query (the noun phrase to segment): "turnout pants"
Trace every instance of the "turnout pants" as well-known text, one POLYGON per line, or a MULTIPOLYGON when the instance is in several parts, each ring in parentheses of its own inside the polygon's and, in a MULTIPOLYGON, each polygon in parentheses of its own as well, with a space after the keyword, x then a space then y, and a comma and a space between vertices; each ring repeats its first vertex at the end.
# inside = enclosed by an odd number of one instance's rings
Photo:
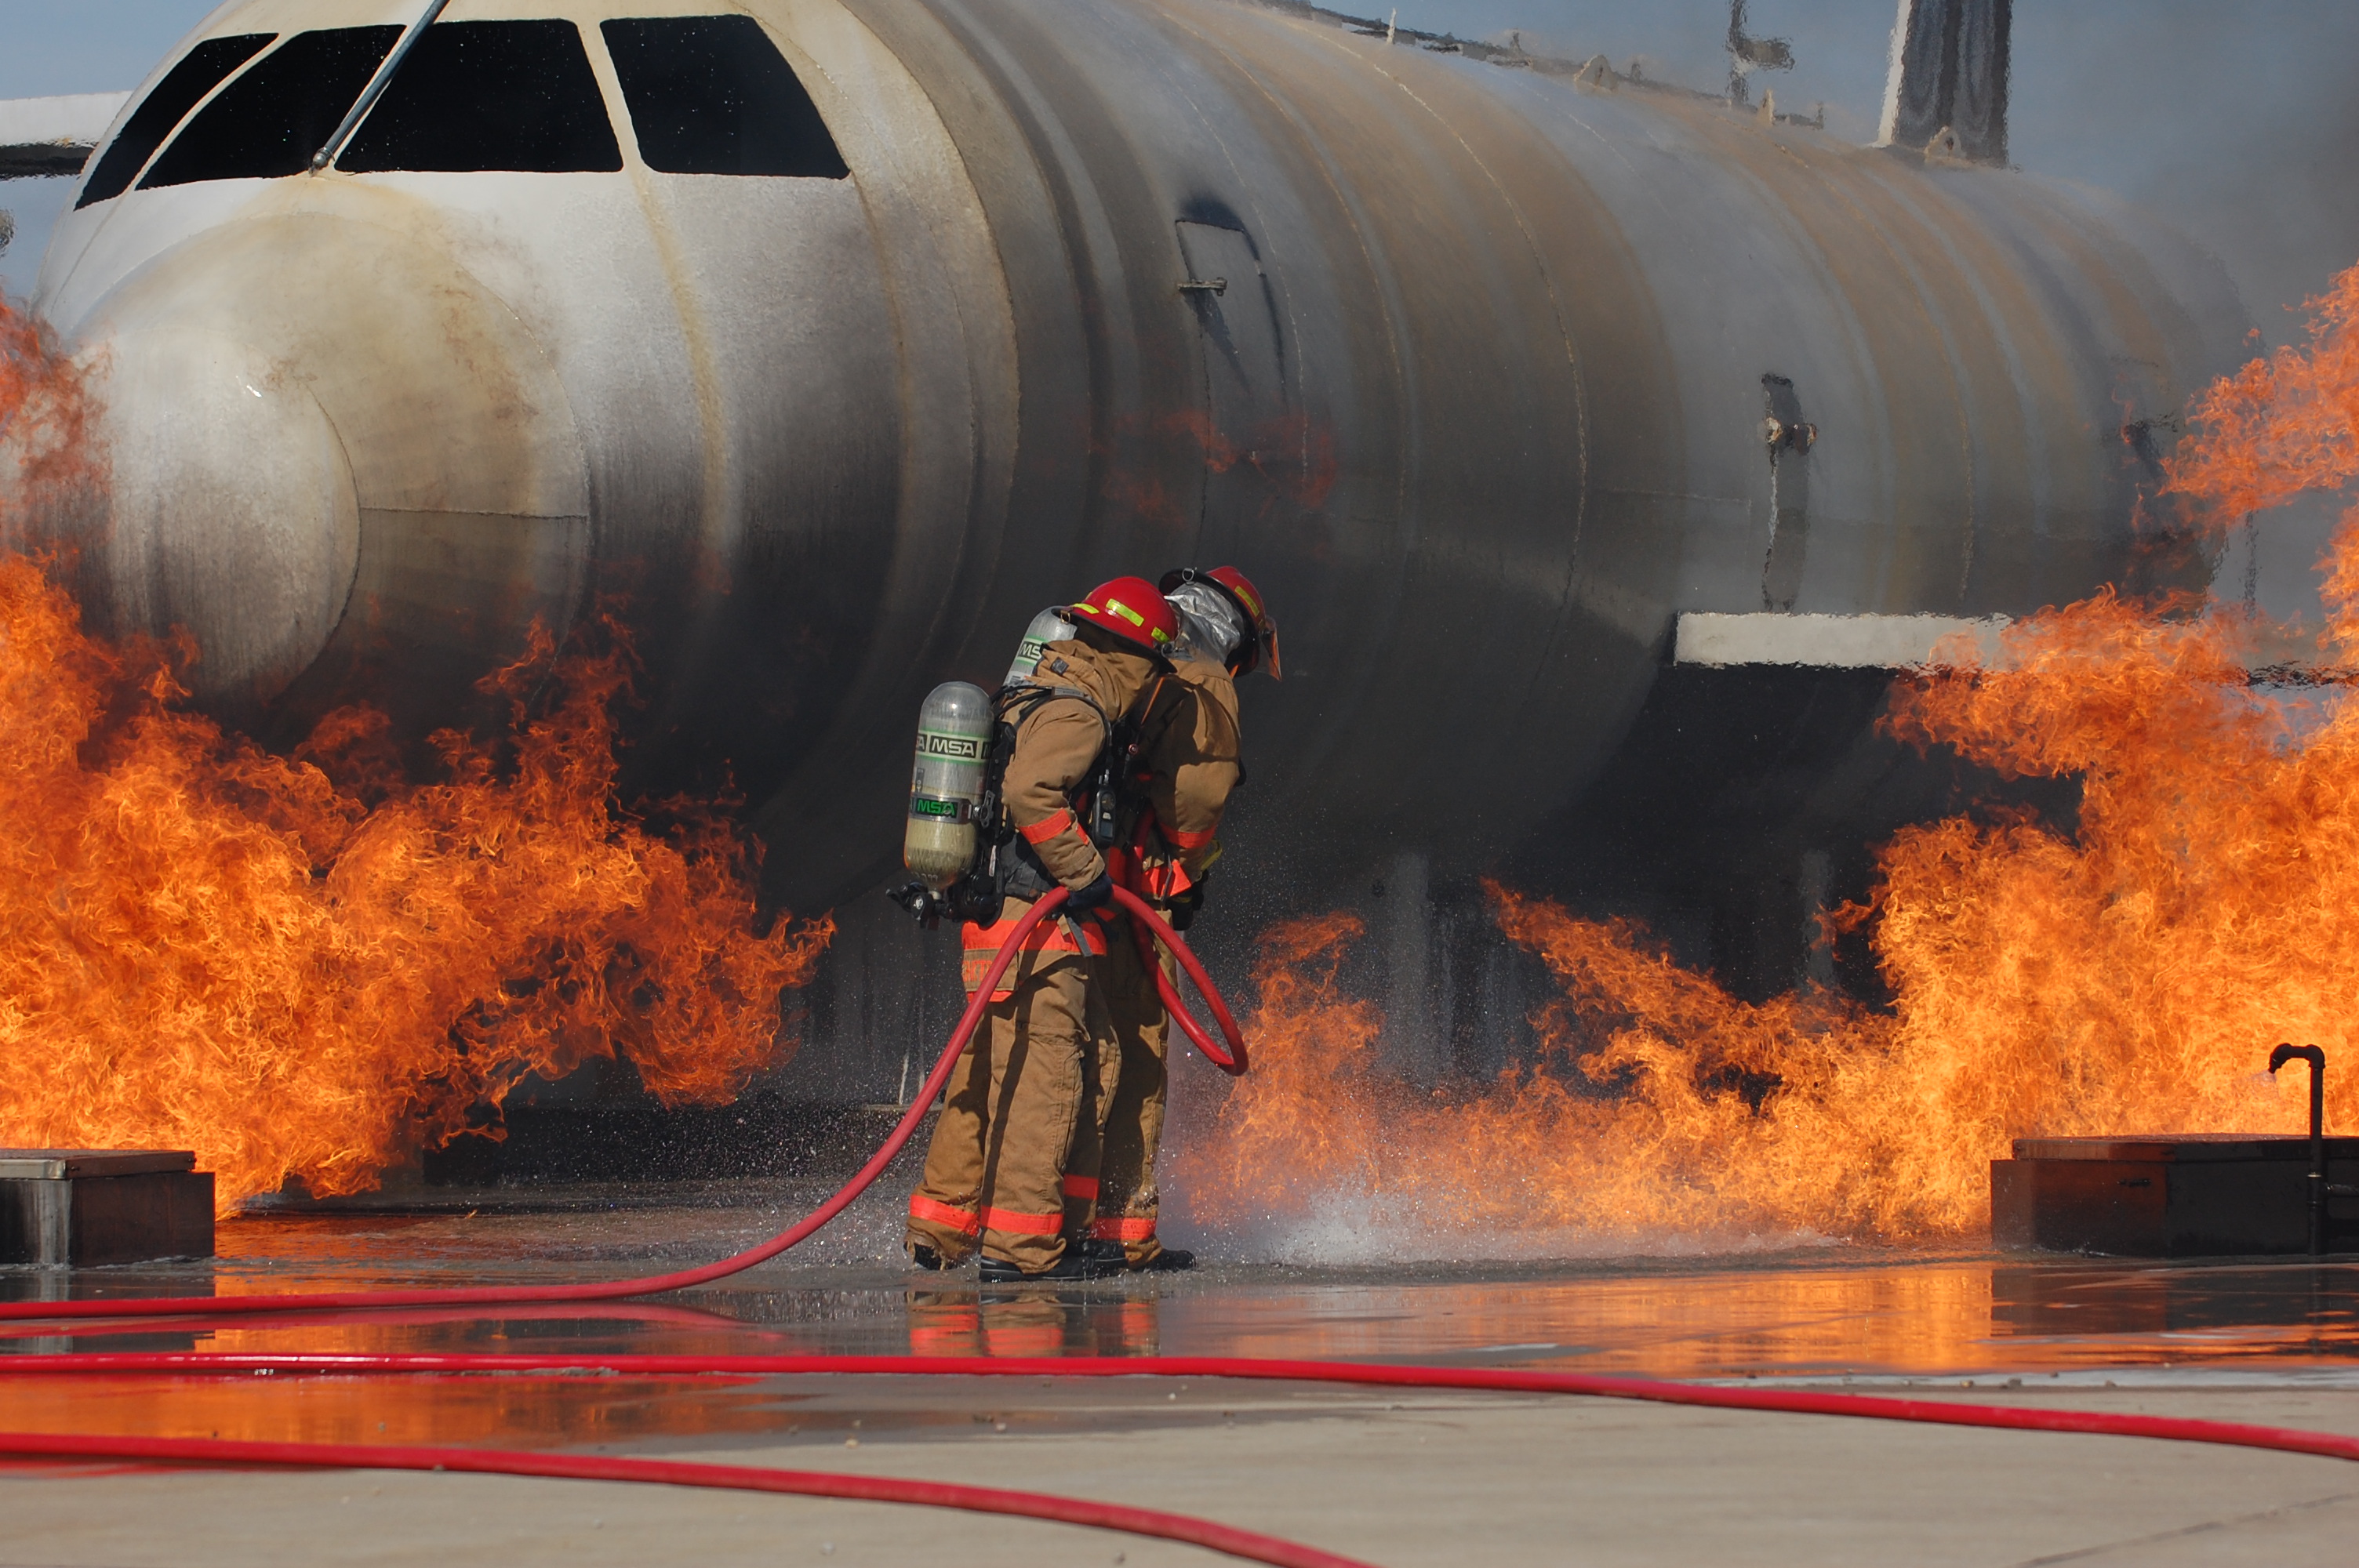
MULTIPOLYGON (((1102 1135, 1103 1148, 1098 1166, 1097 1209, 1091 1233, 1095 1238, 1119 1240, 1131 1267, 1144 1266, 1163 1250, 1156 1231, 1158 1204, 1154 1170, 1165 1120, 1169 1022, 1157 986, 1156 970, 1142 959, 1129 930, 1115 934, 1108 956, 1097 961, 1119 1059, 1102 1135)), ((1155 953, 1167 972, 1176 976, 1176 962, 1158 946, 1155 953)))
POLYGON ((994 1002, 952 1070, 919 1186, 910 1199, 908 1240, 933 1247, 949 1264, 962 1260, 979 1246, 985 1256, 1035 1273, 1057 1264, 1071 1237, 1086 1233, 1095 1211, 1098 1129, 1118 1060, 1104 1007, 1093 995, 1088 958, 1069 951, 1026 952, 1016 963, 1009 993, 994 1002))

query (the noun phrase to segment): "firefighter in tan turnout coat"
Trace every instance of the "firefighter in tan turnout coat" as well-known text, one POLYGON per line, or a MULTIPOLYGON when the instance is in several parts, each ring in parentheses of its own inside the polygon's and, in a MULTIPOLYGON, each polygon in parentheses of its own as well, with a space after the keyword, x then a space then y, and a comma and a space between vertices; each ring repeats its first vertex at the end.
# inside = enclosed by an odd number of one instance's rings
POLYGON ((1066 910, 1035 926, 995 991, 985 1022, 955 1065, 908 1217, 907 1246, 914 1261, 927 1268, 952 1267, 981 1246, 984 1279, 1074 1279, 1104 1271, 1078 1247, 1093 1217, 1094 1180, 1076 1173, 1097 1169, 1096 1140, 1119 1061, 1109 1017, 1090 970, 1110 951, 1112 886, 1106 860, 1076 813, 1097 808, 1089 786, 1110 746, 1125 748, 1167 679, 1177 622, 1155 585, 1135 577, 1108 582, 1066 611, 1074 635, 1045 646, 1016 728, 1001 785, 1008 820, 1017 833, 1004 904, 993 924, 964 925, 964 983, 972 990, 1019 918, 1055 885, 1071 892, 1066 910))

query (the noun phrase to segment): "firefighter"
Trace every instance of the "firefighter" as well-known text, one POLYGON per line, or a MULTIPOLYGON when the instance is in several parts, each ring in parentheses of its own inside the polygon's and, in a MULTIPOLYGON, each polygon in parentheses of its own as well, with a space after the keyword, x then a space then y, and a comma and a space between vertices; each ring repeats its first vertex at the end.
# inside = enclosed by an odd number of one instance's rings
MULTIPOLYGON (((1220 851, 1215 834, 1231 793, 1243 780, 1236 679, 1266 664, 1275 680, 1280 674, 1276 625, 1258 589, 1233 566, 1200 572, 1191 568, 1167 573, 1161 583, 1181 631, 1172 654, 1175 679, 1165 682, 1142 726, 1134 779, 1135 811, 1124 825, 1125 852, 1115 857, 1125 881, 1183 931, 1202 905, 1205 879, 1220 851)), ((1154 1173, 1165 1113, 1169 1022, 1157 985, 1156 963, 1176 975, 1176 964, 1158 950, 1151 960, 1125 929, 1098 966, 1119 1052, 1100 1148, 1091 1238, 1093 1255, 1133 1270, 1177 1271, 1192 1266, 1192 1253, 1162 1246, 1156 1234, 1158 1198, 1154 1173)))
POLYGON ((1095 1169, 1095 1141, 1118 1053, 1089 970, 1107 952, 1112 885, 1105 858, 1083 823, 1100 819, 1092 781, 1104 757, 1125 750, 1166 675, 1178 622, 1156 587, 1141 578, 1108 581, 1064 611, 1074 635, 1045 645, 1021 706, 1011 710, 1015 741, 1002 776, 1001 795, 1014 836, 1003 859, 1003 903, 993 924, 964 925, 964 983, 972 991, 1021 915, 1056 885, 1071 890, 1066 910, 1035 926, 994 992, 985 1022, 953 1067, 920 1184, 910 1199, 906 1246, 914 1263, 931 1270, 956 1266, 980 1245, 984 1281, 1087 1278, 1109 1271, 1080 1246, 1093 1215, 1093 1183, 1066 1172, 1095 1169))

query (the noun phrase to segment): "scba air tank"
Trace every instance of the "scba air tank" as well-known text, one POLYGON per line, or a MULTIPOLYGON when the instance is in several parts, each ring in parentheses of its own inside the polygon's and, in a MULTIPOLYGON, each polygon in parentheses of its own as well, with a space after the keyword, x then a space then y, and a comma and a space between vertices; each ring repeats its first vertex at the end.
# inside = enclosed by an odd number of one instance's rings
POLYGON ((972 683, 950 682, 934 688, 921 708, 904 851, 905 866, 932 892, 940 894, 972 867, 977 848, 976 809, 982 795, 995 719, 991 696, 972 683))
POLYGON ((1006 677, 1005 684, 1009 686, 1030 681, 1034 676, 1037 665, 1049 643, 1072 639, 1076 629, 1061 609, 1054 607, 1038 611, 1027 627, 1006 677))

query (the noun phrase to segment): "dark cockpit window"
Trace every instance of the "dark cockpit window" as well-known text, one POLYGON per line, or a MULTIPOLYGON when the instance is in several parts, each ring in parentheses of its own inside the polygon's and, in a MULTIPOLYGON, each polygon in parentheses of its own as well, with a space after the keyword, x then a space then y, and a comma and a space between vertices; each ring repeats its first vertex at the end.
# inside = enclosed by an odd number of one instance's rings
POLYGON ((642 158, 649 168, 662 172, 842 178, 849 173, 828 128, 792 69, 753 18, 745 16, 613 19, 600 24, 624 91, 642 158))
POLYGON ((265 57, 212 100, 178 135, 140 184, 144 189, 216 179, 281 177, 302 172, 336 128, 403 31, 398 25, 312 30, 299 34, 265 57))
POLYGON ((76 203, 77 209, 110 200, 126 189, 150 157, 190 109, 229 74, 271 42, 277 35, 260 32, 203 40, 182 58, 139 105, 102 156, 76 203))
POLYGON ((619 148, 579 29, 569 20, 442 22, 425 30, 337 163, 344 171, 615 171, 623 168, 619 148))

